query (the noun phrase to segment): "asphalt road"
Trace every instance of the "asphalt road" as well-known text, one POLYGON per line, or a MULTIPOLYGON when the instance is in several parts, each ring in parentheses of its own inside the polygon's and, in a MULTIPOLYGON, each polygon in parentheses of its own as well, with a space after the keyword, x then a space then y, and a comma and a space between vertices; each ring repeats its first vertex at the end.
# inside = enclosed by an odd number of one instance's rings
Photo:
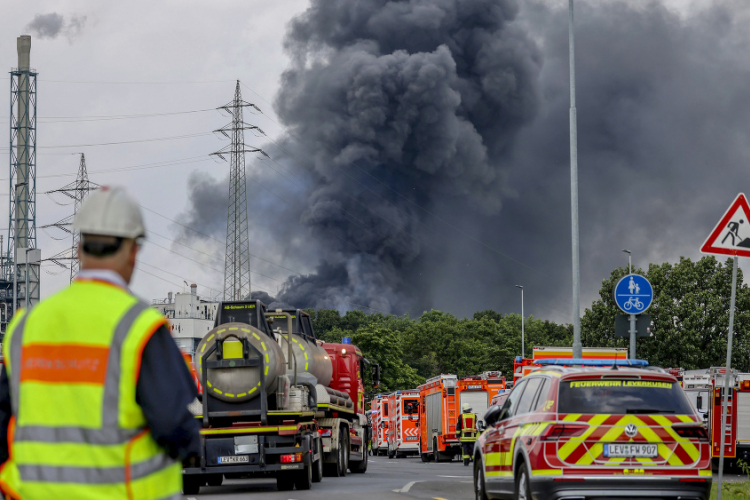
MULTIPOLYGON (((274 500, 350 500, 359 498, 370 500, 406 500, 410 499, 449 500, 468 500, 473 499, 471 467, 465 467, 458 461, 447 463, 422 463, 419 458, 388 459, 387 457, 371 457, 366 474, 349 474, 343 478, 331 478, 325 477, 321 483, 314 483, 312 490, 277 492, 275 479, 237 480, 226 481, 222 487, 202 487, 201 494, 186 496, 187 500, 267 499, 274 500)), ((726 481, 747 481, 747 477, 733 473, 724 475, 726 481)), ((713 481, 717 480, 716 473, 713 481)))
POLYGON ((233 499, 306 500, 351 500, 357 498, 379 500, 437 499, 446 500, 468 500, 473 499, 471 467, 465 467, 458 461, 447 463, 422 463, 419 458, 409 458, 389 459, 385 457, 369 457, 368 471, 364 474, 349 474, 342 478, 334 478, 324 477, 322 483, 314 483, 311 490, 281 492, 277 491, 275 479, 235 480, 226 481, 222 487, 202 487, 200 495, 188 495, 186 499, 205 500, 233 499))

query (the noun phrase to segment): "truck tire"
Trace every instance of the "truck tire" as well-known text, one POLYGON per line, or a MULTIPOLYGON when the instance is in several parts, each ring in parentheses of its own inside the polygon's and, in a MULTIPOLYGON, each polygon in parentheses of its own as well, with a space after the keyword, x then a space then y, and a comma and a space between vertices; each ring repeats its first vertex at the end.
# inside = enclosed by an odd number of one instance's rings
POLYGON ((203 478, 198 475, 183 475, 183 494, 188 495, 198 494, 201 486, 203 485, 203 478))
POLYGON ((344 448, 345 443, 345 439, 343 435, 343 426, 339 434, 339 438, 338 449, 336 455, 336 461, 333 463, 324 463, 324 475, 331 477, 342 477, 346 475, 346 464, 345 456, 349 450, 344 448))
POLYGON ((442 462, 444 461, 441 456, 439 451, 437 438, 436 436, 433 440, 433 452, 434 460, 437 462, 442 462))
POLYGON ((347 433, 343 440, 343 446, 344 452, 343 459, 344 457, 343 464, 343 468, 342 477, 346 475, 349 468, 350 447, 349 443, 349 439, 348 428, 347 433))
POLYGON ((351 462, 351 469, 350 469, 352 473, 357 473, 361 474, 366 472, 368 464, 368 457, 365 452, 363 461, 355 461, 351 462))
POLYGON ((322 481, 323 475, 323 456, 321 440, 318 439, 314 441, 314 446, 315 452, 312 454, 314 455, 316 451, 319 455, 319 460, 315 461, 312 467, 312 481, 317 483, 322 481))
POLYGON ((277 491, 289 491, 293 489, 295 484, 295 479, 292 475, 287 472, 279 473, 276 478, 277 484, 277 491))
POLYGON ((294 485, 297 490, 307 490, 311 489, 313 480, 313 468, 312 464, 300 470, 295 471, 294 478, 294 485))

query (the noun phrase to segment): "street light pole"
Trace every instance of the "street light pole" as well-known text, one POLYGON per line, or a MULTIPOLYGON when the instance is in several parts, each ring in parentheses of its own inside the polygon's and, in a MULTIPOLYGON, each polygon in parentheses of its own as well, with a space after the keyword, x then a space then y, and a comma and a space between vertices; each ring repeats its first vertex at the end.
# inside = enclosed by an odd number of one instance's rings
POLYGON ((632 274, 632 270, 631 251, 627 249, 624 249, 621 251, 628 254, 628 274, 632 274))
POLYGON ((578 188, 578 178, 577 127, 575 92, 575 54, 574 31, 574 0, 569 0, 569 56, 570 78, 570 164, 571 186, 571 220, 572 242, 573 322, 573 357, 578 359, 582 358, 582 350, 580 320, 580 280, 579 257, 578 188))
POLYGON ((519 285, 515 285, 516 287, 521 289, 522 301, 522 353, 521 355, 523 359, 525 356, 525 337, 524 324, 525 320, 524 309, 524 293, 523 286, 519 285))
MULTIPOLYGON (((636 359, 636 346, 637 324, 637 318, 635 314, 629 314, 629 323, 630 327, 629 331, 630 341, 630 359, 636 359)), ((632 256, 631 251, 627 249, 623 249, 622 251, 628 254, 628 274, 632 274, 632 256)))

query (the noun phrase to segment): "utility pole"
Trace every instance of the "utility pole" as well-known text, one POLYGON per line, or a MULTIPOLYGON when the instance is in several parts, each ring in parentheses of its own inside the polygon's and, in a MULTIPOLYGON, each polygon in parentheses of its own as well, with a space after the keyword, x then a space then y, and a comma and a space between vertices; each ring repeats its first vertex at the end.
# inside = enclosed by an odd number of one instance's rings
POLYGON ((623 249, 622 252, 628 254, 628 274, 632 274, 632 268, 631 251, 627 249, 623 249))
POLYGON ((519 285, 515 285, 516 287, 521 289, 521 295, 522 301, 521 299, 522 311, 522 339, 521 337, 522 343, 522 353, 521 355, 523 359, 525 356, 525 339, 524 324, 525 320, 524 309, 524 293, 523 286, 519 285))
POLYGON ((232 122, 217 131, 231 140, 231 144, 212 154, 225 160, 229 155, 230 169, 228 210, 224 280, 224 300, 242 300, 251 295, 251 280, 249 242, 245 161, 245 153, 258 153, 269 156, 259 148, 247 147, 244 140, 244 130, 252 130, 265 135, 259 127, 245 123, 243 117, 243 109, 249 107, 261 112, 257 106, 242 100, 239 80, 237 80, 234 97, 231 102, 216 109, 226 111, 232 118, 232 122))
MULTIPOLYGON (((630 342, 629 347, 630 355, 630 359, 636 359, 636 346, 637 324, 637 319, 636 315, 632 313, 628 315, 629 319, 629 327, 630 342)), ((632 274, 632 253, 628 249, 624 249, 621 251, 628 254, 628 274, 632 274)))
POLYGON ((73 200, 74 209, 73 214, 53 224, 40 227, 43 229, 54 227, 72 235, 72 245, 70 250, 65 250, 48 259, 63 268, 69 267, 61 262, 70 260, 70 282, 72 283, 77 275, 80 268, 77 252, 80 241, 80 234, 76 231, 72 230, 72 223, 84 200, 92 190, 100 186, 89 181, 84 153, 80 153, 80 159, 78 173, 75 181, 66 185, 59 189, 46 192, 45 194, 61 193, 73 200))
POLYGON ((579 254, 578 181, 577 126, 575 91, 575 51, 574 28, 574 0, 569 0, 569 49, 570 83, 570 164, 571 186, 571 215, 572 249, 573 317, 573 327, 574 333, 573 346, 573 358, 582 358, 582 349, 580 325, 580 279, 579 254))

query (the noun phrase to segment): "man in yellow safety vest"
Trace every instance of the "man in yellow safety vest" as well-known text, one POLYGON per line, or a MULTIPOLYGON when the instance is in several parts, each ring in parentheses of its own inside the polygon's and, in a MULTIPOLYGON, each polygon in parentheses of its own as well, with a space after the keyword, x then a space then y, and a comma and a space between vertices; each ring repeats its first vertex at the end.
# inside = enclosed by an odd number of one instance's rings
POLYGON ((5 497, 15 500, 57 499, 96 500, 101 499, 144 500, 179 499, 182 486, 181 462, 191 462, 199 455, 199 426, 186 407, 198 393, 183 359, 168 330, 165 317, 131 294, 128 288, 145 231, 139 207, 121 188, 102 188, 90 194, 75 217, 73 228, 82 234, 78 252, 82 269, 70 287, 25 310, 19 309, 13 317, 2 345, 5 363, 0 374, 0 486, 5 497))
POLYGON ((456 424, 456 432, 462 447, 462 456, 464 465, 468 466, 473 458, 474 444, 477 438, 477 416, 472 412, 472 408, 468 403, 464 403, 462 407, 462 412, 456 424))

